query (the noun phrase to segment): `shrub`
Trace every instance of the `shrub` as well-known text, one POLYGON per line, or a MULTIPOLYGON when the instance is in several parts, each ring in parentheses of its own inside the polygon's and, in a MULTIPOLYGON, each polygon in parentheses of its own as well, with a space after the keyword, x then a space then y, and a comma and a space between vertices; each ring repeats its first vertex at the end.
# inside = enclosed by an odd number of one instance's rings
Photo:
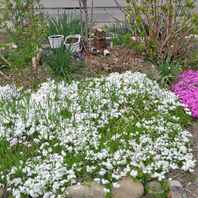
POLYGON ((113 187, 119 187, 118 181, 121 177, 130 175, 135 178, 143 180, 154 178, 162 180, 170 169, 179 169, 192 171, 195 164, 189 139, 190 133, 183 128, 189 120, 177 98, 171 91, 161 89, 156 82, 151 81, 144 74, 127 72, 122 74, 114 73, 106 77, 88 79, 65 84, 64 82, 56 83, 52 80, 42 84, 38 91, 30 93, 19 91, 9 86, 0 88, 0 174, 0 185, 6 186, 13 197, 65 197, 66 187, 75 183, 82 179, 88 181, 93 180, 106 186, 106 192, 113 187))
POLYGON ((61 34, 66 36, 74 34, 80 34, 81 30, 80 17, 74 14, 67 14, 65 13, 61 15, 56 19, 57 18, 49 18, 47 25, 47 34, 48 36, 53 35, 61 34))
POLYGON ((165 1, 157 0, 142 0, 138 1, 130 0, 126 0, 128 6, 123 11, 126 17, 128 25, 131 30, 132 34, 137 38, 139 42, 143 44, 145 53, 150 60, 154 62, 162 61, 168 58, 172 61, 173 60, 178 59, 185 60, 185 56, 190 48, 192 43, 190 43, 188 39, 184 38, 194 32, 194 27, 197 27, 198 23, 198 17, 196 11, 194 10, 195 6, 195 0, 163 0, 165 1))
POLYGON ((38 40, 44 36, 45 30, 44 16, 42 12, 36 12, 35 9, 40 7, 40 0, 30 0, 26 1, 16 0, 17 1, 9 0, 0 0, 1 5, 4 7, 0 8, 0 14, 1 12, 2 16, 0 19, 0 28, 4 30, 6 32, 10 39, 10 41, 17 45, 17 50, 20 54, 22 62, 19 63, 23 65, 28 64, 32 57, 36 55, 36 51, 37 49, 40 45, 38 41, 38 40))

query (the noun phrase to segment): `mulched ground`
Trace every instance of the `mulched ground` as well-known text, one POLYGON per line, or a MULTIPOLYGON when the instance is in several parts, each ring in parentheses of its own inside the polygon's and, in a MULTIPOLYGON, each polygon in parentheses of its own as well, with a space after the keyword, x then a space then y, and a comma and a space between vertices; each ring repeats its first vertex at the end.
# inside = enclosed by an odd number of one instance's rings
POLYGON ((35 73, 32 71, 30 66, 25 66, 27 67, 19 68, 21 69, 11 71, 9 68, 0 70, 6 75, 6 78, 3 78, 0 74, 0 86, 2 86, 8 84, 14 84, 19 87, 23 87, 26 89, 32 89, 36 88, 39 84, 46 81, 47 79, 51 77, 51 74, 48 68, 41 66, 39 67, 36 73, 35 73))
POLYGON ((86 56, 85 54, 85 63, 87 66, 85 70, 85 75, 88 76, 93 76, 97 74, 107 74, 113 72, 123 72, 129 70, 135 72, 140 72, 145 73, 150 77, 157 79, 158 77, 158 73, 154 65, 151 63, 145 60, 144 56, 142 56, 136 53, 131 49, 119 47, 114 47, 114 48, 110 50, 110 55, 106 57, 103 55, 94 55, 86 56))
MULTIPOLYGON (((139 72, 146 73, 150 78, 154 79, 158 79, 158 74, 157 70, 153 64, 145 60, 143 56, 137 54, 131 49, 123 48, 119 47, 115 47, 110 50, 110 55, 106 57, 103 55, 86 55, 84 52, 84 66, 76 69, 73 74, 73 78, 81 79, 87 77, 93 77, 98 76, 102 74, 107 74, 113 72, 123 72, 129 70, 135 72, 139 72)), ((26 88, 34 88, 40 83, 53 76, 51 70, 46 65, 41 63, 36 72, 36 74, 31 71, 31 67, 27 65, 27 66, 20 68, 16 71, 12 71, 9 69, 0 70, 8 77, 9 81, 4 79, 0 75, 0 85, 5 85, 9 83, 16 84, 18 86, 22 86, 26 88)), ((56 78, 56 76, 53 77, 56 78)))

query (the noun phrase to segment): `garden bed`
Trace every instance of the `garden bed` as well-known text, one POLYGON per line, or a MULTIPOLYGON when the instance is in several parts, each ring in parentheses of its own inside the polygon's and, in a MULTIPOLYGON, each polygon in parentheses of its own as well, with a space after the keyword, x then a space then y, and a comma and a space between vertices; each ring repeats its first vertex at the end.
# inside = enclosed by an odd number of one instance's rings
POLYGON ((138 54, 131 49, 122 47, 113 47, 110 51, 110 55, 106 57, 102 55, 98 55, 98 56, 93 55, 85 56, 85 63, 87 67, 85 71, 86 76, 94 76, 98 74, 107 74, 113 72, 123 72, 129 70, 133 72, 141 72, 146 74, 154 79, 158 79, 158 72, 155 66, 150 62, 145 60, 144 56, 142 56, 138 54))
POLYGON ((171 92, 160 88, 157 83, 149 79, 144 74, 127 72, 122 74, 113 73, 106 77, 88 79, 65 84, 64 82, 56 83, 52 80, 42 84, 36 92, 24 92, 9 86, 0 88, 0 158, 1 182, 14 197, 27 196, 36 197, 57 195, 61 198, 65 196, 66 187, 79 182, 93 181, 103 184, 107 193, 113 188, 119 187, 118 180, 125 176, 130 176, 145 182, 154 179, 163 180, 168 172, 173 169, 180 169, 186 171, 193 171, 195 164, 189 139, 191 135, 185 129, 190 117, 185 113, 176 96, 171 92))
MULTIPOLYGON (((193 2, 183 4, 183 0, 163 1, 134 1, 132 5, 128 0, 126 13, 122 8, 126 21, 112 26, 95 29, 87 8, 86 1, 80 5, 80 15, 63 13, 55 19, 45 15, 44 12, 35 12, 38 8, 42 11, 41 0, 30 1, 2 3, 4 8, 1 13, 0 28, 8 34, 0 33, 0 188, 0 198, 5 197, 32 197, 57 198, 66 197, 70 193, 70 198, 85 197, 95 197, 95 192, 98 197, 111 198, 167 197, 174 198, 176 194, 181 197, 197 197, 198 170, 196 162, 198 150, 198 123, 194 118, 198 118, 198 72, 193 70, 197 68, 197 14, 194 9, 193 2), (74 35, 80 39, 74 45, 68 45, 66 41, 74 35), (51 48, 41 49, 46 43, 48 37, 51 48)), ((69 40, 74 44, 75 40, 69 40)), ((93 8, 91 15, 94 16, 93 8)))
POLYGON ((50 69, 42 65, 40 65, 37 69, 36 73, 34 73, 29 65, 27 65, 22 68, 15 70, 10 69, 12 68, 5 68, 0 70, 5 74, 5 75, 7 78, 0 77, 0 84, 1 86, 9 84, 13 84, 17 86, 18 87, 23 87, 26 89, 33 89, 37 87, 40 83, 45 82, 48 78, 52 77, 52 75, 50 69))
MULTIPOLYGON (((141 72, 147 74, 151 78, 156 80, 159 78, 157 68, 150 62, 145 60, 143 56, 137 54, 131 49, 120 47, 113 47, 110 51, 111 55, 107 57, 100 55, 97 56, 93 55, 88 55, 84 53, 83 54, 84 59, 82 67, 77 68, 72 74, 74 79, 77 78, 95 77, 104 74, 108 74, 112 72, 117 72, 121 73, 128 70, 134 72, 141 72)), ((9 81, 2 78, 0 78, 0 85, 5 85, 9 83, 14 84, 18 86, 22 86, 27 89, 37 87, 41 83, 45 81, 49 78, 57 78, 52 73, 50 67, 46 65, 44 61, 41 61, 37 69, 36 73, 33 73, 29 65, 24 66, 24 67, 14 71, 9 68, 5 68, 1 70, 9 79, 9 81)), ((44 46, 48 51, 48 45, 44 46)))

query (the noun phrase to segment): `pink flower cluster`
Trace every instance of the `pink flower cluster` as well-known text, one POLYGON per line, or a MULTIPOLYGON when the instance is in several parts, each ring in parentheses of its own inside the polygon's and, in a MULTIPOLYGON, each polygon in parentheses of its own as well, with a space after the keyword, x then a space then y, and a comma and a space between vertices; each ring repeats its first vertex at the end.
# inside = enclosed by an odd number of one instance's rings
POLYGON ((191 110, 192 114, 193 117, 197 117, 198 119, 198 71, 196 71, 188 70, 182 73, 183 74, 178 75, 179 81, 173 85, 172 90, 179 96, 181 103, 188 107, 191 110))

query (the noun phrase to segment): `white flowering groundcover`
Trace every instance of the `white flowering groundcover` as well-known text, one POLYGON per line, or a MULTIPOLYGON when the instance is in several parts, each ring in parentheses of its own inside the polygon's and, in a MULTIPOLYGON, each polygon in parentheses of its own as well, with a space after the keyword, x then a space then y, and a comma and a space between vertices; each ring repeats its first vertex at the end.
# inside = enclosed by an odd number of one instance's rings
POLYGON ((117 181, 122 177, 128 175, 138 179, 155 178, 162 180, 170 169, 179 169, 192 171, 195 165, 189 139, 190 133, 183 128, 188 120, 188 116, 184 111, 177 98, 172 92, 163 90, 154 82, 141 73, 126 72, 122 74, 114 73, 106 77, 88 79, 67 84, 63 82, 56 84, 53 80, 42 84, 37 92, 31 92, 19 90, 10 86, 0 87, 0 183, 15 197, 65 197, 66 187, 83 180, 88 181, 93 180, 106 186, 106 192, 112 187, 119 188, 117 181))

